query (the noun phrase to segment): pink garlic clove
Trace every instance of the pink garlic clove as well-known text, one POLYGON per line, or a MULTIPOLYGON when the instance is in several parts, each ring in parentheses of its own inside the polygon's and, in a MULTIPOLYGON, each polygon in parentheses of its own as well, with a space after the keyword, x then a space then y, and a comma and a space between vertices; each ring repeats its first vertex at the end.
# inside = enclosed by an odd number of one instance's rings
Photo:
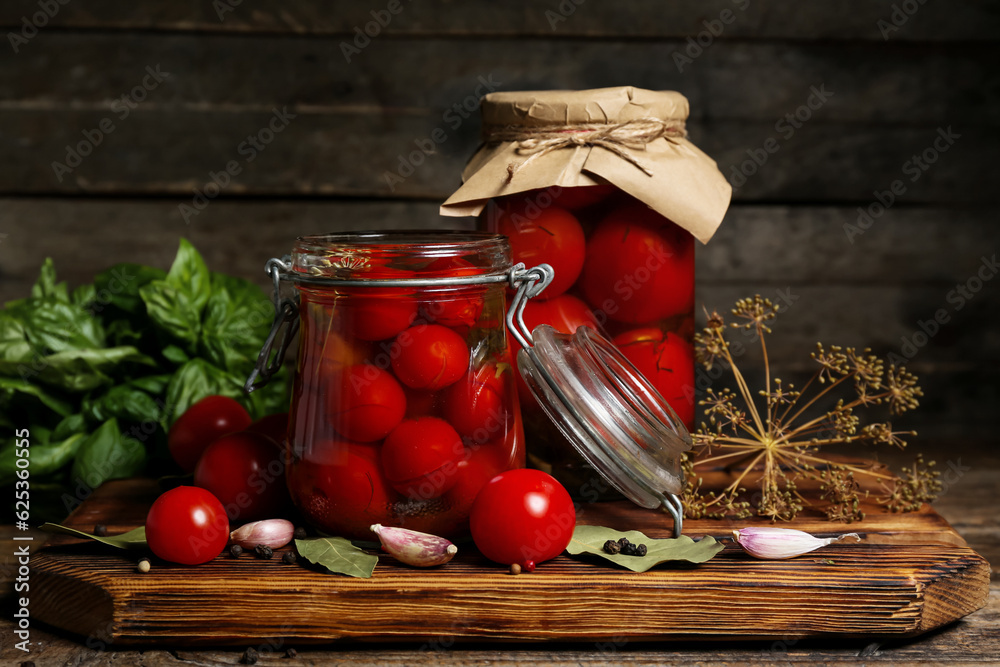
POLYGON ((457 552, 457 547, 447 539, 421 532, 400 528, 383 526, 379 524, 375 524, 370 527, 378 536, 384 550, 391 554, 398 560, 406 564, 417 567, 430 567, 445 564, 451 560, 457 552))
POLYGON ((745 551, 756 558, 765 559, 789 559, 815 550, 823 546, 851 537, 860 541, 860 536, 854 532, 831 538, 818 538, 808 533, 799 530, 773 527, 750 527, 733 531, 734 539, 745 551))
POLYGON ((295 527, 290 521, 283 519, 274 519, 252 522, 244 525, 231 532, 230 539, 233 544, 237 544, 243 548, 251 550, 257 546, 262 545, 275 549, 287 545, 293 539, 295 527))

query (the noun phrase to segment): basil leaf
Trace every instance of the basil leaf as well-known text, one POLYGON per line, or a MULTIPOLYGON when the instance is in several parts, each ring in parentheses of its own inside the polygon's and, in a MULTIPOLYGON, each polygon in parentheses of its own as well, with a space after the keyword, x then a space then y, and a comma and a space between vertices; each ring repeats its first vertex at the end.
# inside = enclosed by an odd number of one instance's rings
POLYGON ((29 382, 24 379, 0 376, 0 391, 17 392, 35 397, 44 405, 51 410, 61 416, 69 416, 73 409, 70 403, 51 394, 36 383, 29 382))
POLYGON ((99 487, 104 481, 132 476, 141 471, 146 461, 146 453, 144 445, 134 438, 121 432, 116 419, 110 419, 103 424, 84 441, 77 453, 72 470, 72 478, 93 488, 99 487))
POLYGON ((7 309, 0 313, 0 360, 15 362, 22 362, 31 358, 33 354, 32 347, 28 341, 23 322, 12 314, 7 309))
POLYGON ((262 343, 269 331, 273 317, 273 307, 267 295, 257 286, 243 279, 229 277, 217 273, 212 275, 212 292, 206 306, 202 325, 200 353, 217 366, 232 372, 247 373, 257 359, 262 343))
POLYGON ((86 284, 80 286, 73 291, 71 297, 71 302, 78 307, 86 309, 96 301, 96 291, 94 285, 90 284, 86 284))
POLYGON ((69 350, 34 359, 30 365, 0 360, 0 375, 12 375, 37 380, 70 392, 85 392, 113 382, 108 374, 122 364, 127 362, 155 366, 154 361, 131 346, 123 346, 114 348, 69 350))
POLYGON ((175 345, 169 345, 162 350, 163 356, 169 361, 176 364, 181 365, 190 360, 189 355, 179 347, 175 345))
POLYGON ((579 525, 575 529, 569 545, 566 550, 570 555, 589 554, 596 555, 634 572, 644 572, 661 563, 669 561, 684 561, 699 563, 709 560, 725 547, 708 535, 696 542, 686 535, 670 539, 652 539, 638 531, 620 532, 606 527, 579 525), (647 555, 642 557, 619 554, 610 554, 604 551, 603 546, 608 539, 616 541, 625 536, 631 543, 647 545, 647 555))
POLYGON ((82 414, 75 414, 66 417, 60 421, 52 432, 51 439, 56 441, 63 440, 75 434, 88 434, 87 421, 82 414))
POLYGON ((130 315, 136 315, 144 312, 144 304, 140 294, 140 288, 156 280, 163 280, 167 274, 162 269, 129 263, 120 263, 109 268, 97 275, 94 282, 97 300, 101 305, 109 304, 130 315))
POLYGON ((54 263, 51 258, 46 258, 41 268, 39 277, 32 289, 31 297, 36 298, 50 298, 62 303, 70 304, 66 283, 57 283, 54 263))
POLYGON ((115 319, 106 327, 106 337, 108 342, 113 346, 138 345, 142 339, 142 333, 134 329, 132 323, 126 319, 115 319))
POLYGON ((173 412, 164 416, 164 427, 168 428, 178 416, 182 414, 192 405, 203 398, 212 395, 222 395, 232 397, 247 406, 248 402, 243 390, 243 379, 228 373, 197 357, 186 363, 173 375, 167 388, 166 403, 173 412))
MULTIPOLYGON (((51 434, 41 429, 31 428, 30 444, 28 455, 33 487, 35 479, 58 470, 68 463, 77 453, 87 438, 86 433, 75 433, 61 440, 54 440, 51 434)), ((0 485, 12 484, 17 478, 17 458, 16 453, 18 439, 11 439, 0 451, 0 485)))
POLYGON ((178 291, 186 295, 192 307, 199 318, 211 294, 211 278, 210 273, 202 257, 190 242, 182 238, 174 261, 165 279, 166 283, 178 291))
POLYGON ((378 561, 378 557, 367 553, 355 546, 348 539, 337 537, 295 540, 296 549, 300 556, 313 563, 321 566, 334 573, 360 578, 370 578, 378 561))
POLYGON ((98 536, 54 523, 45 523, 40 528, 43 532, 68 535, 75 537, 94 540, 107 545, 123 549, 143 550, 148 548, 144 526, 113 536, 98 536))
POLYGON ((194 350, 198 340, 201 326, 199 310, 187 291, 176 288, 164 280, 157 280, 144 286, 138 291, 146 306, 149 317, 159 328, 173 338, 183 342, 187 350, 194 350))
POLYGON ((105 346, 105 333, 100 321, 82 307, 52 299, 37 299, 33 305, 24 322, 28 341, 37 349, 46 353, 85 349, 99 349, 105 346))
POLYGON ((133 422, 160 421, 160 406, 153 397, 130 382, 114 386, 100 396, 95 398, 88 397, 83 401, 81 409, 86 418, 92 422, 104 422, 112 418, 133 422))

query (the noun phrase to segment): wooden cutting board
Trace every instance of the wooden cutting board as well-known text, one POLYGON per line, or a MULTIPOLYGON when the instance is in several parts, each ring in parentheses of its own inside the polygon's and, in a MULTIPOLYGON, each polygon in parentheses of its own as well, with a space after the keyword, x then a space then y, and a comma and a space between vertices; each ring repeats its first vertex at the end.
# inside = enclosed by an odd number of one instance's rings
MULTIPOLYGON (((865 521, 850 525, 830 523, 815 515, 784 524, 822 535, 859 531, 864 542, 835 544, 790 561, 763 561, 750 558, 728 540, 725 550, 704 565, 662 565, 641 575, 564 555, 539 566, 535 573, 513 576, 482 558, 471 546, 462 547, 456 559, 442 568, 424 571, 403 566, 384 554, 370 580, 326 574, 272 560, 218 558, 198 567, 177 566, 154 560, 151 571, 141 575, 135 567, 138 554, 58 535, 31 558, 31 617, 101 644, 187 646, 262 643, 274 639, 301 643, 406 641, 446 647, 457 641, 586 641, 617 648, 631 641, 712 639, 721 640, 822 637, 893 638, 914 636, 954 621, 986 605, 991 568, 940 516, 927 506, 917 513, 888 514, 872 503, 865 521)), ((90 532, 95 524, 107 524, 110 535, 139 526, 159 489, 153 480, 129 480, 106 483, 71 516, 66 524, 90 532)), ((580 523, 641 530, 652 537, 670 537, 670 517, 620 501, 584 505, 580 523)), ((762 521, 686 521, 684 534, 726 539, 737 526, 765 525, 762 521)))

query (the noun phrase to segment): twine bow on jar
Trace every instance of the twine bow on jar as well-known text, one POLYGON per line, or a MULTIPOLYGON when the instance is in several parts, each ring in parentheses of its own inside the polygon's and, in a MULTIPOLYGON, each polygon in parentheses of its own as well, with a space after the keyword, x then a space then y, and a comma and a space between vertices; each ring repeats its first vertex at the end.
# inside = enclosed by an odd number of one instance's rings
POLYGON ((647 144, 659 138, 687 137, 684 120, 665 120, 654 118, 643 118, 616 124, 574 124, 533 128, 512 125, 484 129, 484 143, 516 142, 516 154, 529 156, 521 164, 512 163, 507 166, 507 182, 511 181, 516 172, 537 158, 556 150, 573 146, 598 146, 608 150, 635 166, 649 176, 653 175, 652 171, 626 149, 644 149, 647 144))

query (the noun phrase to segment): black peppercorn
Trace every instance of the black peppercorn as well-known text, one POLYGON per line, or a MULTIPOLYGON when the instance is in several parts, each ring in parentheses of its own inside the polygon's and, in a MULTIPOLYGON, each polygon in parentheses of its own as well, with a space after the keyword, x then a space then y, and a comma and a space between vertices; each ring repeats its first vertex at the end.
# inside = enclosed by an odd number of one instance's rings
POLYGON ((616 554, 620 553, 621 549, 621 545, 617 542, 613 540, 608 540, 603 544, 603 549, 606 553, 611 554, 616 554))
POLYGON ((106 525, 102 524, 97 524, 94 528, 94 535, 101 537, 107 536, 107 529, 106 525))
POLYGON ((295 648, 291 647, 287 649, 285 653, 285 657, 289 658, 293 658, 297 657, 297 652, 295 648))
POLYGON ((303 540, 308 538, 308 534, 305 528, 301 526, 294 528, 293 538, 299 540, 303 540))
POLYGON ((623 537, 618 540, 618 543, 622 551, 623 551, 632 543, 625 537, 623 537))
POLYGON ((253 665, 257 663, 259 657, 259 653, 256 649, 252 647, 248 647, 244 652, 240 659, 241 664, 253 665))
POLYGON ((643 557, 647 554, 647 547, 645 544, 641 544, 636 547, 635 554, 636 556, 643 557))
POLYGON ((266 545, 258 544, 254 550, 256 556, 261 559, 271 559, 273 556, 273 549, 266 545))
POLYGON ((282 556, 282 562, 289 565, 297 563, 297 558, 296 554, 292 551, 287 551, 282 556))
POLYGON ((235 544, 231 546, 229 551, 230 557, 234 559, 238 558, 242 555, 243 551, 242 546, 235 544))

